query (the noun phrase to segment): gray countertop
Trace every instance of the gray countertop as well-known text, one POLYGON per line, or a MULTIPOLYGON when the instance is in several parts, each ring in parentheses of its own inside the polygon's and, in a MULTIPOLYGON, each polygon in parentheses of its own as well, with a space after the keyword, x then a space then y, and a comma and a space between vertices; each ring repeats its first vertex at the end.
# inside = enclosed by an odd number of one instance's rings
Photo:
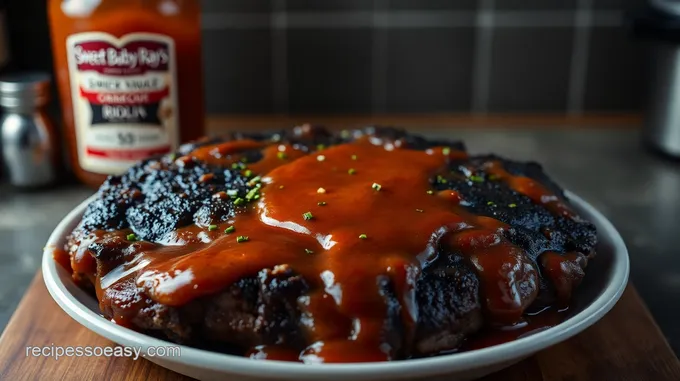
MULTIPOLYGON (((461 130, 456 129, 449 132, 437 131, 431 134, 466 140, 469 150, 476 153, 493 152, 516 159, 539 161, 559 184, 583 197, 607 216, 620 231, 629 248, 632 268, 631 278, 676 353, 680 353, 680 253, 676 240, 680 237, 680 162, 670 162, 649 153, 641 147, 636 130, 606 129, 545 129, 539 130, 493 129, 461 130)), ((88 189, 75 185, 39 192, 19 193, 6 185, 0 185, 0 331, 4 327, 38 267, 43 246, 53 228, 66 213, 93 192, 88 189)))

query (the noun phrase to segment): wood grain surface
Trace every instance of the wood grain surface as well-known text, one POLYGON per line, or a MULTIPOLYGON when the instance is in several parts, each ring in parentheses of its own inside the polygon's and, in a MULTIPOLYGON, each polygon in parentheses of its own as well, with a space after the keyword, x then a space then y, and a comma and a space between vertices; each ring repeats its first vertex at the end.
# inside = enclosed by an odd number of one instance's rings
MULTIPOLYGON (((621 299, 614 309, 599 322, 576 337, 541 352, 509 368, 484 378, 483 381, 558 381, 612 380, 649 381, 680 380, 680 363, 668 345, 659 329, 633 287, 629 285, 621 299)), ((37 274, 18 308, 0 339, 0 380, 188 380, 188 378, 158 366, 144 359, 93 357, 65 357, 58 359, 26 356, 26 346, 114 346, 115 344, 89 331, 73 320, 57 306, 45 288, 41 274, 37 274)))

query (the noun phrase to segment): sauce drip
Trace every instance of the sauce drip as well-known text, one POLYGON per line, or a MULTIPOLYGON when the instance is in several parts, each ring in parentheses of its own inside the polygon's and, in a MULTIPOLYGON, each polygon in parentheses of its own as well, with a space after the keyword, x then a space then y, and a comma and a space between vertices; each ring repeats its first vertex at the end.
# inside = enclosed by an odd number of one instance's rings
MULTIPOLYGON (((346 362, 391 360, 396 352, 384 340, 388 307, 381 284, 388 279, 401 306, 401 320, 406 330, 412 332, 418 319, 418 309, 415 303, 415 284, 422 269, 434 260, 439 252, 458 252, 475 271, 481 283, 483 307, 494 323, 515 325, 538 294, 539 283, 537 266, 522 248, 509 242, 502 233, 509 227, 496 219, 472 214, 460 205, 460 196, 454 191, 432 191, 432 179, 448 170, 448 161, 466 154, 443 148, 415 151, 365 139, 307 154, 289 145, 266 145, 253 141, 240 141, 202 147, 188 155, 196 159, 225 165, 236 160, 242 150, 262 148, 263 159, 247 167, 261 177, 262 186, 259 199, 248 205, 247 211, 209 230, 195 225, 176 230, 172 246, 138 242, 127 249, 134 259, 98 275, 97 291, 103 306, 116 310, 115 322, 127 325, 126 316, 134 316, 133 309, 143 308, 148 301, 123 299, 126 287, 140 287, 152 301, 171 306, 183 306, 195 299, 216 293, 232 284, 265 268, 288 267, 304 278, 311 291, 297 299, 311 345, 298 354, 303 362, 346 362), (233 226, 234 232, 226 233, 225 229, 233 226)), ((513 176, 493 165, 489 170, 519 192, 543 204, 556 214, 571 216, 571 211, 537 183, 513 176)), ((295 359, 290 349, 257 347, 247 353, 250 358, 295 359)), ((562 266, 553 258, 553 267, 557 273, 562 266)), ((124 237, 127 231, 105 233, 124 237)))

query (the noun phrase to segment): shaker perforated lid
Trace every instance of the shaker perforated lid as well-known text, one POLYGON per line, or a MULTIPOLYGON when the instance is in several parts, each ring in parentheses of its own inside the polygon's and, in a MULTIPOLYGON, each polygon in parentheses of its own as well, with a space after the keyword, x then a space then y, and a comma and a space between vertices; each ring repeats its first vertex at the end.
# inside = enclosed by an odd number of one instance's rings
POLYGON ((48 102, 50 97, 50 84, 51 78, 48 74, 40 72, 24 72, 20 73, 11 74, 0 77, 0 106, 9 108, 24 107, 28 108, 42 106, 48 102))

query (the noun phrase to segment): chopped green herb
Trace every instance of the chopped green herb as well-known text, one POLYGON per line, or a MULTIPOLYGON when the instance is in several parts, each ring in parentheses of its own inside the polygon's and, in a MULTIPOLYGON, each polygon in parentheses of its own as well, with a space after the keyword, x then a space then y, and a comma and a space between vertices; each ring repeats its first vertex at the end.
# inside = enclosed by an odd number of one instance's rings
POLYGON ((228 227, 224 230, 224 233, 229 234, 234 232, 235 231, 235 227, 233 225, 228 227))
POLYGON ((422 209, 416 209, 415 208, 416 212, 422 213, 425 211, 422 209))
POLYGON ((442 176, 441 175, 437 175, 437 179, 436 177, 437 183, 444 184, 446 184, 448 182, 447 179, 446 179, 442 176))
POLYGON ((443 147, 442 150, 442 154, 445 155, 449 155, 451 151, 450 147, 443 147))
POLYGON ((238 169, 239 167, 239 163, 232 163, 231 168, 234 169, 238 169))
POLYGON ((377 183, 373 183, 371 187, 372 187, 372 189, 376 191, 380 191, 382 187, 381 186, 381 185, 377 183))
POLYGON ((351 159, 355 161, 359 158, 358 157, 357 155, 351 155, 351 159))
POLYGON ((514 203, 512 203, 508 205, 508 207, 513 208, 517 207, 518 206, 514 203))
POLYGON ((245 177, 249 178, 251 177, 253 173, 252 170, 248 170, 250 169, 246 170, 245 170, 243 174, 245 177))
POLYGON ((315 252, 312 250, 308 249, 304 249, 305 253, 308 254, 312 254, 315 252))
POLYGON ((135 234, 133 233, 129 234, 126 237, 127 240, 130 241, 134 242, 139 240, 135 234))
POLYGON ((479 176, 471 175, 473 176, 469 176, 469 180, 475 182, 484 182, 484 178, 480 176, 479 176))
POLYGON ((359 237, 361 239, 365 239, 363 240, 367 239, 367 235, 365 234, 360 234, 359 237))
POLYGON ((238 244, 239 243, 245 242, 249 241, 249 237, 247 236, 238 236, 236 240, 238 244))
POLYGON ((262 185, 258 184, 261 180, 261 176, 259 176, 259 175, 254 177, 248 181, 247 185, 251 186, 255 186, 259 188, 262 185))
POLYGON ((495 203, 491 201, 489 201, 488 200, 487 205, 491 206, 495 205, 495 203))
POLYGON ((213 231, 217 229, 217 225, 212 224, 208 226, 208 230, 211 231, 213 231))
POLYGON ((321 201, 316 204, 319 206, 324 206, 328 204, 325 202, 325 201, 321 201))
POLYGON ((434 191, 432 190, 428 190, 425 192, 429 195, 433 195, 434 193, 434 191))
POLYGON ((354 168, 350 168, 348 171, 349 176, 350 175, 352 175, 356 174, 356 170, 354 168))
POLYGON ((287 154, 285 152, 281 151, 280 151, 276 153, 278 154, 277 155, 278 159, 285 160, 287 158, 287 154))
POLYGON ((303 218, 306 220, 312 220, 314 217, 312 213, 310 212, 305 212, 307 213, 303 213, 303 218))
POLYGON ((254 187, 256 188, 253 188, 247 193, 245 197, 246 201, 251 201, 257 196, 259 191, 259 187, 254 187))
POLYGON ((234 201, 234 205, 236 206, 240 206, 244 204, 245 204, 245 200, 242 198, 238 198, 234 201))
POLYGON ((325 149, 326 148, 324 144, 318 144, 317 146, 317 150, 320 151, 325 149))

